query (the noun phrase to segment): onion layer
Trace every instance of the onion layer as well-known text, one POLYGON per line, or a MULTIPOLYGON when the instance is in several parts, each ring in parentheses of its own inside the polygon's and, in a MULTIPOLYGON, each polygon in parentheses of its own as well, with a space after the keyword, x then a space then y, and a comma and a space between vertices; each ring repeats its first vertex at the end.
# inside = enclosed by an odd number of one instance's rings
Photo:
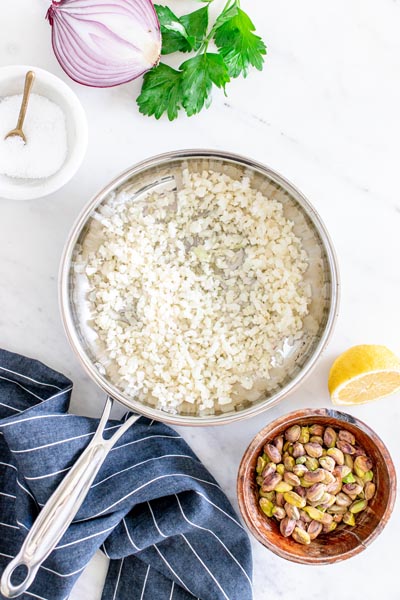
POLYGON ((53 1, 46 15, 52 27, 52 43, 55 54, 61 66, 72 79, 84 85, 95 87, 111 87, 130 81, 138 77, 158 63, 161 52, 161 35, 158 20, 151 0, 65 0, 53 1))

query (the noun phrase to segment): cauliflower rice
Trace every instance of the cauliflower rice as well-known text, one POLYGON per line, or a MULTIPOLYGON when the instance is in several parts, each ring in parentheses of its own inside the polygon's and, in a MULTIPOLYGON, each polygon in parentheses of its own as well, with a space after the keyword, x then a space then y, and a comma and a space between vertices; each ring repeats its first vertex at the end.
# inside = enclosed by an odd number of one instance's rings
POLYGON ((286 340, 300 335, 310 300, 310 289, 302 282, 307 266, 307 255, 300 240, 293 231, 293 223, 285 217, 282 204, 252 188, 249 178, 233 179, 228 175, 211 171, 195 173, 184 170, 179 191, 150 193, 143 202, 132 199, 123 191, 111 196, 95 213, 98 243, 78 257, 75 269, 86 276, 88 284, 86 298, 90 311, 89 326, 96 332, 104 366, 110 379, 130 396, 170 413, 212 414, 233 409, 244 398, 255 400, 267 389, 270 371, 286 340))

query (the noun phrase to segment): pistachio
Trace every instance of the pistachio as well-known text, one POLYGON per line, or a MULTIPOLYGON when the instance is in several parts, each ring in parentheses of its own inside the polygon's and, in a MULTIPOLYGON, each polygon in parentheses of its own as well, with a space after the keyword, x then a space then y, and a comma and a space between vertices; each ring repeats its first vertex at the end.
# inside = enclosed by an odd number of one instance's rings
POLYGON ((365 452, 364 449, 357 445, 355 445, 354 448, 354 452, 353 456, 354 460, 357 456, 365 456, 365 452))
POLYGON ((322 446, 323 444, 323 438, 319 436, 313 435, 315 436, 311 436, 309 440, 310 443, 316 443, 322 446))
POLYGON ((266 465, 266 461, 260 456, 261 457, 258 457, 256 469, 257 474, 261 474, 264 469, 266 465))
POLYGON ((347 511, 348 507, 344 506, 340 506, 336 504, 333 504, 327 511, 328 513, 332 515, 339 514, 345 514, 347 511))
POLYGON ((361 455, 362 456, 357 456, 354 461, 354 469, 357 475, 361 477, 363 477, 365 473, 372 469, 372 463, 371 459, 365 456, 361 455))
POLYGON ((283 446, 283 450, 284 452, 288 451, 289 445, 290 447, 290 443, 289 441, 285 441, 283 446))
POLYGON ((352 470, 353 470, 354 465, 354 461, 352 456, 348 454, 347 454, 345 455, 344 456, 344 464, 352 470))
POLYGON ((295 466, 295 459, 291 456, 289 455, 285 457, 283 463, 286 470, 287 471, 293 471, 295 466))
POLYGON ((314 458, 318 458, 322 456, 322 448, 321 444, 316 443, 312 442, 308 442, 308 443, 304 445, 304 448, 309 457, 314 458))
POLYGON ((345 460, 343 452, 340 449, 336 448, 329 448, 327 451, 327 456, 328 456, 332 457, 335 461, 337 465, 343 465, 345 460))
POLYGON ((298 476, 293 473, 289 471, 290 472, 285 472, 284 476, 284 481, 294 487, 300 485, 300 480, 298 476))
POLYGON ((265 444, 264 449, 264 451, 272 462, 277 464, 281 462, 281 454, 280 452, 274 445, 270 444, 265 444))
POLYGON ((362 490, 364 487, 365 483, 362 477, 356 476, 354 478, 356 483, 361 486, 362 490))
POLYGON ((317 502, 321 500, 325 492, 326 488, 324 484, 321 483, 317 483, 307 490, 307 494, 306 495, 308 501, 313 502, 317 502))
POLYGON ((305 478, 304 477, 300 478, 301 487, 306 488, 310 488, 315 483, 311 482, 307 482, 303 479, 305 478))
POLYGON ((349 443, 343 440, 338 440, 336 446, 345 454, 349 454, 351 455, 355 453, 355 450, 353 446, 349 443))
POLYGON ((317 458, 314 458, 307 456, 305 462, 305 466, 306 466, 308 470, 312 471, 316 470, 319 466, 319 462, 318 462, 317 458))
POLYGON ((351 472, 346 475, 346 476, 342 478, 342 482, 345 484, 353 484, 357 481, 356 480, 353 474, 351 472))
POLYGON ((318 509, 314 507, 308 506, 304 506, 304 510, 309 516, 313 520, 315 520, 324 524, 329 524, 333 520, 331 515, 329 515, 318 509))
POLYGON ((339 506, 348 506, 351 504, 351 500, 347 494, 343 492, 340 492, 336 497, 336 504, 339 506))
POLYGON ((323 481, 325 477, 325 473, 323 469, 319 468, 313 471, 308 471, 304 474, 303 478, 305 482, 314 484, 315 483, 319 483, 323 481))
POLYGON ((299 520, 296 521, 296 527, 298 527, 304 531, 307 531, 307 527, 304 521, 303 521, 299 519, 299 520))
POLYGON ((274 490, 277 484, 282 480, 282 476, 277 473, 273 473, 264 479, 262 486, 262 491, 266 492, 270 492, 274 490))
POLYGON ((353 502, 349 509, 350 512, 354 514, 361 512, 366 508, 368 504, 368 500, 362 499, 364 500, 357 500, 353 502))
POLYGON ((285 432, 285 439, 288 441, 292 443, 296 442, 299 438, 301 433, 301 427, 298 425, 293 425, 292 427, 288 428, 285 432))
POLYGON ((376 487, 374 483, 370 481, 368 481, 365 485, 364 492, 365 500, 369 501, 373 496, 374 496, 376 487))
POLYGON ((309 431, 308 427, 301 427, 301 431, 300 436, 298 440, 300 443, 304 444, 308 442, 310 437, 309 431))
POLYGON ((367 482, 372 481, 373 477, 373 471, 371 470, 365 473, 363 477, 363 481, 366 483, 367 482))
POLYGON ((304 446, 299 442, 295 442, 293 448, 292 452, 292 456, 296 459, 300 457, 305 455, 306 453, 304 446))
POLYGON ((355 441, 355 436, 350 432, 346 430, 340 430, 338 434, 338 436, 339 440, 347 442, 353 446, 355 445, 356 439, 355 441))
POLYGON ((308 523, 310 523, 312 519, 311 518, 302 508, 299 512, 300 512, 300 518, 303 522, 308 523))
POLYGON ((326 509, 333 505, 335 503, 336 497, 332 494, 327 493, 329 492, 325 492, 320 501, 321 508, 326 509))
POLYGON ((350 512, 346 512, 343 516, 343 522, 348 525, 353 526, 356 524, 354 514, 350 512))
POLYGON ((333 515, 333 521, 339 524, 341 522, 342 522, 344 515, 339 513, 333 515))
POLYGON ((300 496, 300 495, 293 491, 290 491, 283 493, 284 498, 286 502, 290 504, 299 508, 303 508, 306 504, 306 500, 300 496))
POLYGON ((277 492, 276 494, 275 501, 276 505, 282 507, 284 506, 285 502, 284 497, 282 492, 277 492))
POLYGON ((310 544, 311 540, 309 535, 306 531, 301 529, 301 528, 296 526, 293 531, 292 534, 293 539, 297 542, 306 545, 310 544))
POLYGON ((336 529, 337 525, 337 523, 336 522, 332 520, 333 521, 329 524, 325 524, 323 527, 323 532, 325 533, 329 533, 336 529))
POLYGON ((300 486, 296 486, 293 491, 294 491, 300 496, 303 498, 306 498, 306 489, 303 488, 305 487, 300 486))
POLYGON ((271 475, 276 471, 276 465, 273 463, 268 463, 265 467, 262 472, 262 476, 264 479, 269 477, 271 475))
POLYGON ((287 492, 292 490, 293 486, 288 483, 284 481, 280 481, 274 488, 276 492, 280 492, 282 493, 287 492))
POLYGON ((276 471, 282 476, 284 475, 285 471, 285 469, 284 464, 280 463, 276 465, 276 471))
POLYGON ((351 473, 351 470, 345 465, 339 466, 341 465, 337 465, 333 471, 333 473, 334 475, 339 477, 342 479, 344 478, 351 473))
POLYGON ((308 458, 304 455, 299 457, 295 459, 296 464, 305 464, 307 459, 308 458))
POLYGON ((328 456, 324 456, 319 459, 319 463, 321 466, 323 468, 330 472, 332 472, 335 467, 335 461, 332 457, 328 456))
POLYGON ((280 530, 281 534, 285 537, 289 537, 292 533, 293 532, 295 527, 296 527, 296 520, 285 517, 280 523, 280 530))
POLYGON ((302 477, 308 470, 306 466, 301 464, 296 464, 293 468, 293 473, 298 477, 302 477))
POLYGON ((341 477, 337 477, 334 482, 331 483, 327 485, 326 490, 327 492, 335 495, 339 493, 341 490, 342 486, 342 482, 340 478, 341 477))
POLYGON ((288 517, 297 521, 298 520, 300 519, 300 512, 298 508, 288 503, 285 503, 284 508, 288 517))
POLYGON ((293 447, 294 447, 293 443, 289 443, 288 450, 287 449, 288 454, 292 456, 293 454, 293 447))
POLYGON ((325 471, 324 474, 324 479, 322 483, 328 485, 336 481, 336 479, 334 475, 330 472, 329 471, 325 471))
POLYGON ((274 491, 270 492, 263 492, 261 488, 259 491, 259 496, 267 499, 273 502, 275 502, 275 493, 274 491))
POLYGON ((281 434, 280 436, 276 436, 273 441, 274 446, 277 448, 280 453, 282 453, 284 441, 284 438, 281 434))
POLYGON ((312 520, 308 525, 307 530, 311 540, 314 540, 321 533, 323 526, 320 522, 312 520))
POLYGON ((315 424, 309 427, 309 431, 311 435, 316 435, 322 437, 323 437, 324 433, 324 427, 321 425, 315 424))
POLYGON ((324 443, 328 448, 332 448, 336 445, 337 435, 334 429, 328 426, 325 430, 323 439, 324 443))
POLYGON ((272 510, 272 514, 276 519, 280 520, 286 517, 286 512, 284 508, 283 507, 275 506, 272 510))
POLYGON ((274 506, 272 502, 269 500, 265 498, 260 498, 259 503, 259 505, 261 509, 268 517, 272 517, 274 506))

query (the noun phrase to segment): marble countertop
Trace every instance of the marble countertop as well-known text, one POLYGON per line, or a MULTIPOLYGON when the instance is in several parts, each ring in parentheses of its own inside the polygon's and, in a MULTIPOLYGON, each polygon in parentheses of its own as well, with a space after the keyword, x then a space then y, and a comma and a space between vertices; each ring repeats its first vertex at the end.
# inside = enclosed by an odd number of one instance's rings
MULTIPOLYGON (((0 326, 2 347, 39 358, 75 381, 72 409, 82 414, 98 415, 104 396, 82 371, 63 333, 57 303, 57 272, 63 244, 77 214, 91 196, 120 171, 147 157, 167 150, 198 147, 224 149, 247 155, 276 169, 299 187, 319 211, 334 240, 341 268, 342 298, 340 315, 332 341, 309 379, 275 408, 248 421, 224 427, 198 429, 180 428, 182 434, 216 477, 236 507, 235 482, 239 460, 254 434, 271 420, 295 408, 331 406, 326 385, 329 367, 337 354, 356 343, 382 343, 400 354, 399 324, 400 257, 400 202, 398 193, 400 80, 400 2, 393 0, 339 0, 322 3, 316 0, 268 2, 243 1, 270 50, 263 73, 253 72, 246 81, 238 80, 229 85, 227 98, 218 92, 210 109, 189 120, 183 116, 173 123, 141 117, 134 106, 140 83, 136 82, 108 90, 88 89, 68 81, 52 54, 49 25, 44 19, 47 0, 16 0, 3 4, 0 28, 0 66, 29 63, 47 69, 68 82, 81 99, 89 120, 89 148, 82 167, 70 183, 50 197, 29 202, 0 201, 0 326)), ((362 554, 346 562, 332 566, 312 568, 283 561, 254 541, 254 600, 292 599, 301 600, 372 600, 384 594, 386 600, 399 599, 398 563, 400 503, 380 537, 362 554)), ((398 466, 400 458, 400 397, 393 396, 374 404, 347 410, 369 424, 383 438, 398 466)), ((92 561, 71 595, 72 600, 99 600, 107 561, 101 554, 92 561)), ((185 6, 193 7, 193 1, 185 0, 185 6)))

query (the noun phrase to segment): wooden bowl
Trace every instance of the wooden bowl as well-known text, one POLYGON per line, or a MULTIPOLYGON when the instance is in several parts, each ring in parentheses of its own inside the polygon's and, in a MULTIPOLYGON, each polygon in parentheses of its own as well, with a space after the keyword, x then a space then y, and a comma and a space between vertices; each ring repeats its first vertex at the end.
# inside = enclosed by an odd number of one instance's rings
POLYGON ((239 468, 237 486, 239 506, 246 525, 259 542, 279 556, 291 561, 304 564, 329 564, 347 559, 363 551, 381 532, 390 518, 396 498, 396 473, 390 454, 380 438, 364 423, 350 415, 335 410, 321 409, 307 409, 293 412, 274 421, 259 432, 250 444, 243 457, 239 468), (357 444, 363 447, 367 454, 373 461, 374 481, 376 485, 376 492, 365 511, 356 516, 356 526, 351 527, 341 523, 332 533, 322 534, 308 545, 302 545, 289 538, 285 538, 280 534, 278 522, 273 518, 268 518, 261 510, 259 506, 258 486, 256 482, 256 463, 265 443, 295 424, 310 425, 314 423, 329 426, 335 429, 346 429, 355 435, 357 444))

